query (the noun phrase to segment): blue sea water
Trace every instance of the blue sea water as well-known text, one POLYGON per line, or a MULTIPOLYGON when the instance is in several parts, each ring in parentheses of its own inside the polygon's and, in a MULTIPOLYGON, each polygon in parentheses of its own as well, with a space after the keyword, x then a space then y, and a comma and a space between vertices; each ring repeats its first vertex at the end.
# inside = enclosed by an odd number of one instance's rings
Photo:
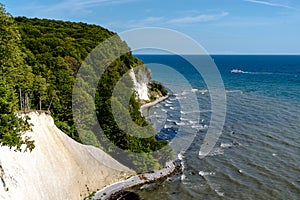
POLYGON ((211 153, 203 159, 199 158, 198 154, 210 122, 211 112, 210 92, 206 88, 205 82, 193 67, 179 56, 173 55, 136 55, 148 65, 152 72, 153 78, 165 84, 173 95, 167 100, 149 109, 148 119, 152 121, 157 130, 157 138, 171 141, 175 137, 186 134, 180 127, 190 128, 196 136, 194 140, 186 152, 180 155, 184 168, 182 174, 172 176, 166 180, 143 187, 143 189, 137 188, 133 190, 144 199, 275 199, 300 199, 300 56, 272 56, 216 55, 212 57, 221 75, 226 90, 226 118, 222 134, 211 153), (196 97, 200 111, 191 116, 181 110, 184 108, 196 103, 189 99, 191 94, 196 97), (239 69, 243 73, 231 73, 231 69, 239 69), (184 106, 180 99, 188 98, 184 106), (200 116, 199 120, 190 117, 195 115, 200 116))

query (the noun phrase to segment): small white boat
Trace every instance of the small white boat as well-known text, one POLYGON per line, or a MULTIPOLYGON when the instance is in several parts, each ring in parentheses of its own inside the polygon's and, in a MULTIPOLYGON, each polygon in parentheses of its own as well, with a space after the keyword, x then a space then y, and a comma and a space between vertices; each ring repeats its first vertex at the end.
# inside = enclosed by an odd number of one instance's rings
POLYGON ((232 68, 231 73, 243 73, 245 72, 239 69, 233 69, 232 68))

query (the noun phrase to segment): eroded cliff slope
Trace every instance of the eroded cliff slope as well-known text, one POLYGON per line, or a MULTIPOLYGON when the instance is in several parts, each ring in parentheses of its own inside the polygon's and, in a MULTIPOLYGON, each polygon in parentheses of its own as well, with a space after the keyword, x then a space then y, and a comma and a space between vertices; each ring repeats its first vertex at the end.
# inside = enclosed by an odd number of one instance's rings
POLYGON ((33 112, 29 113, 30 121, 33 125, 32 130, 26 134, 30 136, 35 140, 35 149, 30 153, 15 152, 6 147, 0 147, 0 199, 31 199, 82 199, 90 193, 107 185, 125 178, 135 173, 119 163, 100 149, 90 146, 80 144, 70 138, 56 127, 51 116, 44 113, 33 112))

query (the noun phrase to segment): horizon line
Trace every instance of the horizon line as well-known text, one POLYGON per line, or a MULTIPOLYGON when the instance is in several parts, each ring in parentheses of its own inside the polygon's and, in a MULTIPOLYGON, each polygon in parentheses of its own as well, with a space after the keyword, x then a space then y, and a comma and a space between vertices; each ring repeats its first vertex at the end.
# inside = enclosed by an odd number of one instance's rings
MULTIPOLYGON (((231 56, 244 55, 263 56, 300 56, 300 53, 209 53, 207 54, 180 54, 183 55, 221 55, 225 56, 226 55, 231 56)), ((134 53, 134 52, 131 54, 136 55, 175 55, 177 54, 165 53, 134 53)))

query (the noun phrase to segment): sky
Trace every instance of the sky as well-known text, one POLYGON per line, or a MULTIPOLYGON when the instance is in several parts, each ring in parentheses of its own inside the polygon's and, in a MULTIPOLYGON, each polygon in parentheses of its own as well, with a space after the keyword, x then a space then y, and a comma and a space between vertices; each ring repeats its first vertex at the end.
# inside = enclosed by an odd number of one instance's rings
POLYGON ((5 5, 7 11, 14 16, 22 16, 55 19, 79 22, 79 21, 99 25, 118 33, 135 28, 152 27, 158 27, 172 29, 184 33, 195 40, 206 49, 209 54, 300 54, 300 0, 184 0, 77 0, 6 0, 0 2, 5 5))

